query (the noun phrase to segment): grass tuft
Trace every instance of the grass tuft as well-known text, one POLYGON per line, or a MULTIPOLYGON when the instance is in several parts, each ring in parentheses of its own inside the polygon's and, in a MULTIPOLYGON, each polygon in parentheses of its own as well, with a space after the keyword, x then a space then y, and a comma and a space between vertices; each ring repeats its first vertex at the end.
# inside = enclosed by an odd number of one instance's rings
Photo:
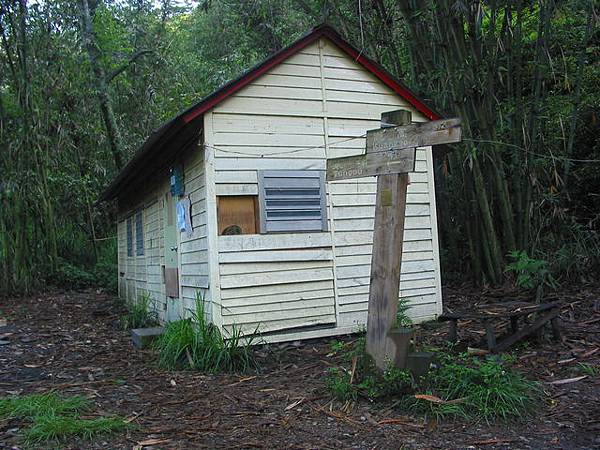
POLYGON ((538 382, 528 380, 519 372, 511 368, 508 360, 495 357, 481 358, 460 355, 456 357, 444 357, 441 366, 437 371, 430 372, 421 382, 421 393, 432 395, 443 401, 438 403, 420 399, 412 399, 408 403, 412 409, 440 418, 455 416, 466 418, 479 418, 489 421, 498 419, 505 420, 529 417, 541 401, 543 393, 538 382))
POLYGON ((122 328, 126 330, 131 329, 150 327, 158 325, 158 316, 155 311, 152 310, 151 305, 151 297, 147 294, 141 296, 135 301, 130 302, 126 304, 128 311, 125 315, 120 318, 122 328))
MULTIPOLYGON (((363 335, 357 340, 349 351, 343 355, 346 363, 350 368, 342 367, 330 367, 325 382, 327 389, 340 401, 355 401, 360 397, 373 401, 384 398, 401 395, 411 390, 414 380, 409 372, 390 365, 385 371, 380 371, 366 351, 366 336, 363 335)), ((332 347, 333 353, 338 353, 345 347, 335 343, 332 347)))
POLYGON ((45 441, 59 441, 72 437, 79 437, 87 439, 99 434, 120 431, 130 426, 118 417, 102 417, 91 419, 80 418, 80 413, 91 408, 91 402, 83 396, 76 396, 64 398, 54 393, 45 393, 43 394, 34 394, 21 397, 12 397, 0 399, 0 419, 9 418, 21 419, 31 422, 31 426, 25 429, 24 437, 27 444, 38 444, 45 441))
POLYGON ((205 371, 210 373, 225 372, 242 372, 258 368, 251 347, 255 342, 254 336, 244 336, 239 329, 234 326, 229 337, 224 337, 218 328, 206 319, 203 299, 197 295, 195 310, 190 318, 170 323, 166 326, 165 331, 157 340, 155 345, 159 353, 158 362, 160 366, 171 370, 186 369, 205 371))
POLYGON ((72 415, 45 415, 33 417, 33 425, 23 434, 27 443, 38 443, 46 441, 59 441, 64 440, 70 437, 80 437, 86 439, 90 439, 97 435, 110 433, 120 431, 126 428, 127 424, 120 418, 114 417, 103 417, 92 419, 85 419, 72 415))
POLYGON ((78 412, 89 408, 90 403, 84 396, 75 396, 67 398, 62 398, 54 393, 46 393, 42 394, 34 394, 21 397, 12 397, 0 399, 0 418, 11 418, 32 419, 37 416, 56 415, 78 412))

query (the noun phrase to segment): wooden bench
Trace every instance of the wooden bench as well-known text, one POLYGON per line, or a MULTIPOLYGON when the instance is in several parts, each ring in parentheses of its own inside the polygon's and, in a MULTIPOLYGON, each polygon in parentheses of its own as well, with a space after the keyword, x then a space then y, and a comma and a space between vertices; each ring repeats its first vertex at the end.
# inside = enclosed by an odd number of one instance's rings
POLYGON ((458 320, 477 320, 483 323, 486 333, 486 340, 489 351, 495 353, 502 352, 520 340, 527 336, 540 331, 546 323, 551 322, 554 338, 560 341, 561 337, 560 323, 558 316, 560 312, 560 302, 539 304, 517 301, 506 301, 508 302, 478 304, 466 311, 454 312, 449 310, 437 318, 440 322, 449 321, 449 340, 455 343, 457 339, 458 320), (493 323, 499 319, 510 319, 511 333, 497 343, 497 341, 493 323), (537 314, 532 323, 525 323, 519 328, 519 319, 524 319, 533 314, 537 314))

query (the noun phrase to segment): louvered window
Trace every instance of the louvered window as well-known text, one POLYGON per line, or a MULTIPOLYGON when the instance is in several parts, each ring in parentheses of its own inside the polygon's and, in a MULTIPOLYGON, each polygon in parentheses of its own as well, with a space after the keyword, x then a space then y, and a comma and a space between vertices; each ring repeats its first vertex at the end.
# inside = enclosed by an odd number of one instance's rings
POLYGON ((278 232, 323 231, 327 230, 324 171, 261 171, 259 175, 259 182, 261 222, 261 233, 278 232))
POLYGON ((131 257, 132 255, 133 257, 133 226, 132 217, 129 217, 126 222, 126 227, 127 227, 126 231, 127 235, 127 256, 131 257))
POLYGON ((142 211, 138 211, 135 216, 136 238, 136 256, 144 256, 144 243, 143 220, 143 215, 142 211))

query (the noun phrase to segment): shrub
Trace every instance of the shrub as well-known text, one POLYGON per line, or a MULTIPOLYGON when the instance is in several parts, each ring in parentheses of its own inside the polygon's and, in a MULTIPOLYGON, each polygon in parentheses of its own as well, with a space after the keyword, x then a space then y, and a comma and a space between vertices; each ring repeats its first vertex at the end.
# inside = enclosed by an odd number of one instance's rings
POLYGON ((224 337, 218 328, 206 319, 203 299, 197 295, 195 310, 190 318, 170 323, 166 326, 164 334, 157 339, 156 344, 159 354, 158 361, 160 366, 171 370, 182 369, 200 370, 212 373, 221 372, 244 372, 250 369, 258 369, 251 347, 254 343, 254 338, 244 336, 238 328, 234 326, 229 337, 224 337))
POLYGON ((357 400, 358 391, 357 387, 350 382, 351 374, 343 368, 339 367, 330 367, 325 382, 327 390, 337 399, 342 401, 357 400))
POLYGON ((407 299, 401 298, 398 304, 398 308, 396 316, 395 326, 399 328, 409 327, 413 325, 412 319, 408 316, 407 312, 411 307, 407 299))
POLYGON ((548 268, 548 263, 544 260, 534 259, 528 256, 526 252, 522 251, 513 251, 508 255, 515 260, 506 267, 505 272, 512 272, 516 274, 516 282, 519 287, 526 289, 533 289, 539 286, 545 285, 556 289, 557 283, 548 268))
POLYGON ((118 287, 118 274, 117 251, 117 243, 116 239, 109 239, 99 246, 99 252, 98 259, 92 270, 95 278, 96 285, 100 286, 109 291, 116 292, 118 287))
POLYGON ((158 316, 156 312, 150 308, 152 299, 146 292, 144 295, 140 296, 137 300, 126 304, 128 311, 120 320, 122 328, 126 330, 131 329, 142 328, 156 326, 158 325, 158 316))
POLYGON ((94 275, 84 269, 74 265, 67 261, 61 258, 57 262, 56 267, 49 277, 48 282, 53 285, 64 288, 78 290, 87 288, 94 285, 95 281, 94 275))

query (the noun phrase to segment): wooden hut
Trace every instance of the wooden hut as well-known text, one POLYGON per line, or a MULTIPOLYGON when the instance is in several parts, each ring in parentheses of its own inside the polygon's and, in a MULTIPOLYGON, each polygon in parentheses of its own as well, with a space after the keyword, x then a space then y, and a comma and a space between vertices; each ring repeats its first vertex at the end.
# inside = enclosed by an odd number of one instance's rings
MULTIPOLYGON (((364 153, 366 130, 379 128, 381 112, 399 109, 411 110, 414 122, 433 120, 439 117, 395 78, 340 37, 332 28, 322 25, 211 94, 155 131, 102 195, 101 200, 118 199, 118 239, 119 295, 130 300, 147 294, 164 322, 185 317, 195 304, 195 298, 202 298, 210 320, 225 331, 235 324, 247 333, 258 328, 266 340, 276 341, 327 336, 350 332, 366 324, 376 183, 374 177, 326 183, 324 173, 327 159, 364 153)), ((442 306, 432 148, 418 148, 415 173, 411 173, 408 191, 400 295, 412 304, 409 314, 417 321, 433 319, 442 312, 442 306)))

